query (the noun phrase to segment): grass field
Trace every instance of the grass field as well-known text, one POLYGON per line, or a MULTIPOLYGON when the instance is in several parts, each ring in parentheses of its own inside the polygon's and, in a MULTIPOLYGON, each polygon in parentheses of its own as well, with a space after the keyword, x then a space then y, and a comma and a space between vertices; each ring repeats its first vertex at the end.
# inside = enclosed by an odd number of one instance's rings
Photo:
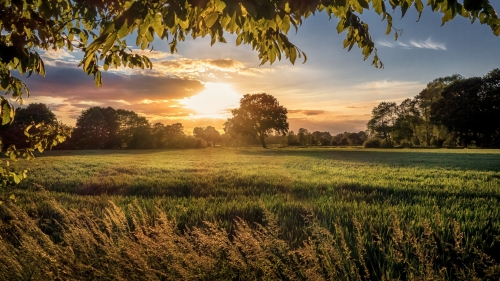
POLYGON ((49 151, 30 163, 29 179, 12 189, 3 191, 4 195, 15 194, 17 202, 0 205, 0 280, 135 280, 257 280, 474 280, 500 280, 500 150, 391 149, 315 148, 209 148, 196 150, 148 151, 49 151))

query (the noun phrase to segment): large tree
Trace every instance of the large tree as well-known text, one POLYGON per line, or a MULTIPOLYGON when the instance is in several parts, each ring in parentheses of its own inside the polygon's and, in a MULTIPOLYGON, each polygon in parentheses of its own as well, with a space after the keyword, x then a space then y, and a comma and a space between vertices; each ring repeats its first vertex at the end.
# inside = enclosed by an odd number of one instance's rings
POLYGON ((263 93, 260 94, 246 94, 240 101, 240 108, 232 110, 233 118, 229 118, 224 125, 224 131, 227 133, 239 133, 241 134, 259 138, 262 146, 266 149, 265 138, 274 131, 284 135, 288 132, 289 125, 287 121, 287 109, 279 104, 277 100, 274 96, 263 93))
POLYGON ((151 141, 150 136, 150 127, 149 123, 145 117, 140 116, 135 112, 122 109, 116 109, 116 116, 118 124, 118 136, 120 140, 120 147, 135 148, 146 148, 151 141))
POLYGON ((119 131, 120 125, 116 111, 116 110, 110 107, 105 108, 103 107, 96 106, 84 110, 77 120, 76 126, 73 138, 75 138, 79 148, 90 149, 117 148, 121 147, 121 142, 119 138, 119 131))
POLYGON ((442 98, 441 94, 447 86, 456 81, 463 79, 465 78, 460 75, 456 74, 455 75, 437 78, 427 84, 426 88, 421 91, 415 98, 416 105, 420 113, 421 121, 420 128, 422 133, 416 132, 416 135, 421 135, 422 144, 429 146, 434 142, 438 141, 438 133, 442 130, 431 119, 431 107, 442 98))
POLYGON ((386 141, 388 146, 393 146, 393 138, 392 131, 393 133, 393 128, 397 119, 397 104, 393 102, 382 102, 372 110, 372 117, 367 124, 368 129, 377 136, 382 138, 386 141))
POLYGON ((500 145, 498 138, 500 138, 500 104, 500 69, 495 69, 483 77, 474 77, 458 80, 452 83, 441 92, 442 98, 432 106, 431 116, 434 122, 442 124, 459 135, 463 145, 468 146, 473 140, 476 145, 486 147, 500 145))

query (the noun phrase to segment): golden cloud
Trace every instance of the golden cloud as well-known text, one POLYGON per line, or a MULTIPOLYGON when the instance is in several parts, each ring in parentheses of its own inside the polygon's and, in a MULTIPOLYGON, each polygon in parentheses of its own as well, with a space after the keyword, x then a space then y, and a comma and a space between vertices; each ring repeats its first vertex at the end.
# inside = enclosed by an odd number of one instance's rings
POLYGON ((298 109, 296 110, 288 110, 289 113, 296 114, 302 114, 308 116, 313 116, 323 114, 326 112, 323 110, 308 110, 298 109))

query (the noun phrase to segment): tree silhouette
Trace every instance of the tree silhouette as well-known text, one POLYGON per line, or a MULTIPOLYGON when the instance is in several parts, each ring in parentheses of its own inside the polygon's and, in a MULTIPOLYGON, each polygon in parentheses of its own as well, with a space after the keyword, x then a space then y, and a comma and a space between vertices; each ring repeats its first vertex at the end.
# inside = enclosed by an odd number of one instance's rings
POLYGON ((117 111, 110 107, 107 108, 95 106, 84 110, 77 120, 76 126, 73 137, 80 148, 92 149, 115 148, 121 147, 121 142, 119 138, 119 132, 120 124, 116 112, 117 111))
POLYGON ((388 146, 393 146, 392 138, 393 139, 392 133, 393 127, 397 118, 396 111, 397 107, 396 103, 392 102, 382 102, 372 110, 372 117, 367 124, 368 129, 373 132, 377 135, 386 140, 388 146))
POLYGON ((204 130, 203 133, 204 139, 207 143, 209 147, 211 142, 214 147, 216 145, 214 144, 220 140, 220 134, 215 128, 211 126, 207 126, 204 130))
POLYGON ((25 136, 24 131, 28 125, 43 123, 49 125, 54 125, 58 123, 55 115, 47 105, 43 103, 33 103, 24 108, 17 108, 16 113, 16 119, 10 124, 0 126, 0 136, 2 140, 2 144, 6 147, 10 145, 14 145, 18 148, 24 148, 28 147, 27 137, 25 136))
POLYGON ((289 125, 287 121, 287 109, 279 104, 276 98, 271 95, 262 93, 260 94, 246 94, 240 101, 240 108, 232 110, 233 118, 228 118, 224 125, 224 131, 227 133, 239 133, 241 134, 259 138, 260 141, 263 148, 267 148, 264 139, 270 135, 273 131, 285 135, 288 131, 289 125))
POLYGON ((495 69, 483 77, 474 77, 458 80, 450 84, 442 93, 442 98, 432 106, 432 116, 433 121, 442 124, 459 135, 464 146, 468 146, 473 141, 479 146, 485 147, 498 145, 497 140, 500 136, 500 126, 498 122, 500 119, 500 69, 495 69))

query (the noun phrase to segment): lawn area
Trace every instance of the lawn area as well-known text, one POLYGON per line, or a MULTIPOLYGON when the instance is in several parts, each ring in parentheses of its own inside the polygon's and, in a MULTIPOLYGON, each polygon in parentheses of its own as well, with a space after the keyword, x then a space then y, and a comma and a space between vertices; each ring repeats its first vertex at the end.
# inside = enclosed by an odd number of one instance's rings
POLYGON ((29 178, 16 187, 3 191, 3 195, 15 194, 17 203, 5 202, 0 208, 0 275, 12 280, 39 279, 52 280, 125 280, 129 279, 156 280, 194 279, 203 280, 253 280, 257 279, 316 280, 403 280, 412 279, 471 280, 475 278, 497 280, 500 276, 500 150, 434 149, 279 148, 214 148, 194 150, 90 151, 48 151, 29 163, 29 178))

